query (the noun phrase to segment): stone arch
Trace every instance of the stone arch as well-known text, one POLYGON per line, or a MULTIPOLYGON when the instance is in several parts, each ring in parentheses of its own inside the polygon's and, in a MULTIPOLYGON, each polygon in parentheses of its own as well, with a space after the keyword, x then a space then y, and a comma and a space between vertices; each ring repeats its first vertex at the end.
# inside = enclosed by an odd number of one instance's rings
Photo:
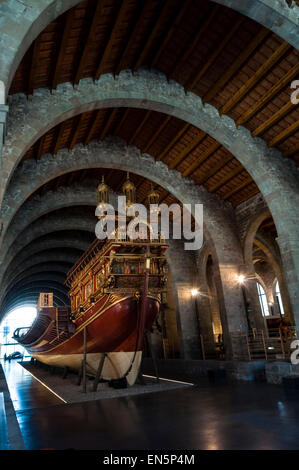
POLYGON ((299 215, 297 170, 293 161, 283 158, 277 149, 269 148, 264 140, 258 137, 252 137, 249 130, 241 126, 236 127, 235 122, 225 114, 220 116, 216 108, 208 104, 203 105, 200 97, 192 93, 185 93, 184 88, 174 81, 168 82, 163 74, 142 70, 134 74, 129 71, 122 72, 115 78, 110 74, 102 75, 98 81, 94 82, 90 79, 81 80, 76 90, 68 83, 59 85, 52 95, 48 89, 38 89, 29 102, 24 95, 12 96, 9 116, 8 135, 3 154, 3 184, 1 190, 1 200, 12 174, 25 151, 49 129, 68 118, 88 110, 118 106, 145 108, 175 116, 199 128, 214 138, 227 148, 240 162, 252 177, 258 186, 268 205, 276 224, 278 233, 283 234, 297 231, 296 217, 299 215), (294 194, 290 199, 290 192, 294 194))
POLYGON ((42 221, 38 220, 32 224, 18 237, 13 245, 6 254, 4 262, 0 269, 1 277, 6 272, 7 267, 14 258, 24 247, 37 238, 43 235, 63 230, 79 230, 94 233, 95 222, 94 218, 86 216, 83 218, 77 215, 66 215, 63 219, 55 217, 55 213, 52 217, 50 216, 46 219, 42 221))
MULTIPOLYGON (((4 18, 3 25, 3 30, 0 29, 0 33, 3 43, 9 44, 6 50, 6 59, 0 66, 0 79, 3 80, 8 90, 18 65, 26 51, 34 40, 45 27, 52 21, 69 9, 78 4, 82 0, 40 0, 32 3, 28 0, 16 3, 7 0, 1 3, 0 14, 4 18)), ((278 0, 256 0, 223 0, 214 0, 215 2, 233 9, 245 15, 262 24, 283 38, 295 47, 299 47, 296 31, 297 27, 297 8, 295 4, 290 9, 285 1, 285 4, 278 0)))
POLYGON ((82 253, 89 247, 90 243, 82 239, 71 236, 67 237, 64 241, 57 237, 55 232, 45 239, 35 239, 33 244, 31 243, 22 249, 22 252, 8 265, 7 276, 12 270, 12 272, 21 264, 29 258, 33 256, 38 253, 45 251, 45 250, 58 249, 62 250, 66 248, 74 248, 81 251, 82 253))
POLYGON ((7 273, 5 281, 3 285, 7 285, 7 284, 12 282, 18 275, 25 272, 25 275, 28 269, 36 265, 50 261, 55 259, 55 263, 61 262, 68 263, 71 267, 77 260, 80 255, 80 251, 76 254, 74 250, 72 251, 64 249, 64 251, 50 250, 47 252, 42 253, 42 252, 35 255, 31 257, 18 266, 11 274, 7 273))
POLYGON ((252 264, 253 260, 252 258, 253 254, 253 247, 254 239, 258 230, 263 221, 267 219, 271 214, 269 210, 267 209, 265 210, 264 210, 253 218, 249 224, 244 241, 244 260, 246 264, 252 264))
MULTIPOLYGON (((61 187, 54 191, 49 191, 41 196, 39 195, 35 195, 26 201, 21 207, 13 219, 8 231, 5 234, 3 241, 2 249, 5 253, 16 237, 25 230, 28 225, 40 217, 48 213, 62 208, 74 206, 91 206, 95 208, 97 203, 97 191, 96 193, 97 182, 93 182, 93 184, 76 184, 69 187, 61 187)), ((110 191, 110 204, 116 207, 116 194, 110 191)))

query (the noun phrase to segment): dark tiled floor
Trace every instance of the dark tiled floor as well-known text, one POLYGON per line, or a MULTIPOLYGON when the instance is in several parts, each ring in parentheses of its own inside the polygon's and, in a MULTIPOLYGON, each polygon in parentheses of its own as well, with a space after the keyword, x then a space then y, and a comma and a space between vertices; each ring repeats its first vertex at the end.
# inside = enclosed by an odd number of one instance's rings
MULTIPOLYGON (((31 395, 28 379, 25 379, 23 398, 22 381, 17 383, 15 395, 19 397, 17 408, 17 417, 27 449, 42 449, 46 448, 63 449, 73 448, 78 449, 299 449, 299 402, 298 398, 287 399, 281 387, 272 386, 265 384, 232 384, 210 385, 204 380, 198 387, 165 392, 67 405, 57 403, 58 399, 46 390, 45 394, 36 391, 31 395)), ((12 388, 12 374, 8 382, 12 388)))

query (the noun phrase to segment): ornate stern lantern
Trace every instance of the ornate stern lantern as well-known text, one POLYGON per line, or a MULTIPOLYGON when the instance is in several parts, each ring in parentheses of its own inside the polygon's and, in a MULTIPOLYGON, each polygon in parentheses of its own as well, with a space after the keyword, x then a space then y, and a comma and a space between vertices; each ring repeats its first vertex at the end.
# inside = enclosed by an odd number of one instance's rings
POLYGON ((136 202, 136 188, 133 182, 131 182, 129 176, 129 172, 127 172, 127 179, 123 185, 122 188, 123 194, 125 195, 126 199, 126 208, 128 208, 128 207, 136 202))
MULTIPOLYGON (((151 208, 151 205, 158 205, 159 203, 159 196, 160 196, 158 191, 154 189, 152 183, 151 184, 151 189, 149 193, 148 194, 148 199, 149 207, 151 208)), ((153 209, 153 208, 151 209, 152 211, 153 209)))
POLYGON ((104 179, 104 175, 102 175, 102 182, 99 184, 97 189, 98 193, 98 203, 99 205, 109 203, 109 189, 108 184, 107 186, 104 179))

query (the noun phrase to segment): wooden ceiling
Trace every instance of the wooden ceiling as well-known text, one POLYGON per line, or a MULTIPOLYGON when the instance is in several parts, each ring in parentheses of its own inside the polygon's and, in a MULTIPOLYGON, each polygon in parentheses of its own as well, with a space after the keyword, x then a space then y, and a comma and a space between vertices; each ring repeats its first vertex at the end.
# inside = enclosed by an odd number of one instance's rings
MULTIPOLYGON (((95 79, 107 72, 116 74, 125 69, 135 70, 144 66, 159 70, 217 108, 251 131, 253 136, 260 136, 271 146, 277 147, 285 157, 294 159, 299 165, 299 107, 290 103, 290 84, 299 74, 298 51, 267 29, 232 10, 207 0, 150 0, 142 2, 137 0, 88 0, 79 4, 47 26, 28 50, 18 68, 9 93, 33 93, 34 89, 44 87, 55 89, 60 82, 78 83, 81 78, 90 77, 95 79)), ((119 136, 179 171, 236 206, 258 192, 258 188, 237 160, 222 146, 212 138, 196 128, 176 118, 152 111, 116 108, 89 112, 68 120, 52 129, 30 148, 23 158, 39 158, 45 153, 55 153, 62 147, 72 148, 78 142, 88 143, 92 139, 102 140, 108 134, 119 136)), ((139 184, 143 189, 148 183, 140 179, 139 184)))

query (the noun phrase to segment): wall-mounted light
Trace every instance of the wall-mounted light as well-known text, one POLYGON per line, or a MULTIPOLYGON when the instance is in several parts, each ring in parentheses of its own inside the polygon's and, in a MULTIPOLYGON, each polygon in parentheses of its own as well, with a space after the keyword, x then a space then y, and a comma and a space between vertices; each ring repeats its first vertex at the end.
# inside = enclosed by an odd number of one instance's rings
POLYGON ((237 279, 239 284, 244 284, 245 280, 245 276, 243 274, 239 274, 237 279))
POLYGON ((191 288, 191 294, 194 298, 195 297, 199 294, 199 290, 197 288, 193 288, 192 290, 191 288))

